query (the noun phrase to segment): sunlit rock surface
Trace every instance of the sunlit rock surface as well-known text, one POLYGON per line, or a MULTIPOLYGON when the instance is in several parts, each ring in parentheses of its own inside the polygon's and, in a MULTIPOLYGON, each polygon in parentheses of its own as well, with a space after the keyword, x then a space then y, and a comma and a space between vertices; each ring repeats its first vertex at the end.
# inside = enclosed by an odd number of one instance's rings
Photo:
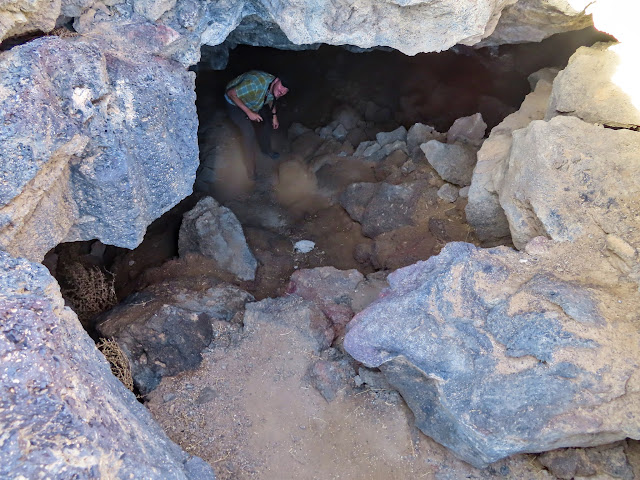
POLYGON ((153 54, 174 37, 166 28, 147 25, 131 25, 114 30, 109 29, 89 37, 43 37, 0 54, 0 116, 3 126, 0 131, 0 245, 14 255, 40 261, 46 252, 60 242, 97 238, 106 244, 134 248, 140 243, 149 224, 191 192, 198 164, 197 123, 193 73, 185 71, 181 65, 153 54))
POLYGON ((589 123, 597 123, 615 127, 631 127, 640 125, 640 89, 638 85, 637 50, 621 44, 605 44, 601 43, 591 47, 580 47, 571 58, 568 65, 558 76, 554 82, 552 94, 546 118, 551 118, 557 115, 568 115, 577 117, 589 123))
POLYGON ((190 456, 168 439, 143 406, 111 373, 110 367, 80 324, 75 314, 65 306, 57 285, 44 266, 15 259, 0 250, 0 362, 0 428, 2 432, 0 478, 47 478, 61 480, 72 478, 145 478, 161 480, 172 479, 215 479, 212 469, 200 458, 190 456))
POLYGON ((531 121, 543 119, 547 108, 548 101, 551 91, 551 83, 544 79, 540 79, 535 86, 535 90, 526 97, 518 111, 508 116, 499 124, 493 128, 488 139, 484 141, 477 155, 477 163, 474 169, 469 192, 468 203, 465 209, 467 220, 482 241, 498 241, 509 238, 510 234, 509 223, 499 200, 498 194, 504 184, 504 174, 508 166, 509 155, 512 143, 512 135, 513 131, 526 127, 531 121))
POLYGON ((10 37, 36 31, 51 31, 55 26, 56 20, 60 14, 61 0, 17 0, 0 4, 0 41, 10 37))
POLYGON ((393 272, 388 278, 390 288, 374 303, 352 319, 343 345, 349 353, 368 367, 379 367, 393 386, 398 389, 414 413, 418 428, 453 451, 457 456, 479 468, 517 452, 539 452, 567 446, 591 446, 640 435, 640 376, 638 366, 640 338, 635 324, 639 298, 635 283, 620 283, 617 271, 600 256, 595 256, 584 246, 575 252, 568 246, 547 241, 531 247, 532 254, 520 253, 505 247, 484 250, 465 243, 449 243, 440 255, 393 272))

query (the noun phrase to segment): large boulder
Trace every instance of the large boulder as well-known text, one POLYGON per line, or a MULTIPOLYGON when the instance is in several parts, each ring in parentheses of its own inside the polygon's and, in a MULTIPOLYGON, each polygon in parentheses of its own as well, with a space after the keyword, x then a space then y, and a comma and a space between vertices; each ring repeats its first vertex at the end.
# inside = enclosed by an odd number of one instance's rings
POLYGON ((182 224, 180 228, 178 244, 180 257, 184 256, 190 253, 200 254, 213 260, 221 270, 230 274, 240 281, 254 280, 257 267, 257 261, 248 246, 241 225, 233 212, 226 207, 219 204, 211 197, 205 197, 198 202, 195 207, 184 215, 182 224))
POLYGON ((212 323, 218 321, 230 322, 237 313, 243 314, 246 302, 254 300, 252 295, 229 284, 211 285, 203 281, 197 284, 172 281, 150 287, 127 298, 120 304, 99 318, 95 328, 101 336, 115 340, 130 361, 134 383, 141 393, 146 394, 155 389, 164 376, 174 376, 183 371, 196 369, 202 361, 202 352, 212 341, 214 337, 212 323))
POLYGON ((0 172, 4 181, 0 183, 0 246, 14 255, 41 261, 46 252, 59 243, 97 238, 106 244, 135 248, 142 240, 148 225, 191 192, 198 163, 197 126, 193 73, 185 71, 182 66, 152 54, 172 39, 164 27, 130 25, 127 30, 89 37, 43 37, 0 54, 0 117, 4 126, 0 131, 0 172))
POLYGON ((586 123, 577 118, 559 116, 548 122, 534 121, 526 128, 514 132, 508 170, 505 175, 504 185, 500 193, 500 202, 509 220, 514 245, 521 249, 533 238, 542 235, 561 242, 575 242, 584 237, 606 239, 609 252, 620 269, 637 280, 640 274, 637 259, 637 250, 640 246, 640 232, 637 214, 640 200, 637 179, 640 174, 640 132, 628 130, 614 130, 586 123))
MULTIPOLYGON (((468 203, 465 209, 467 221, 474 229, 479 239, 488 242, 497 242, 509 238, 510 234, 509 223, 499 200, 499 194, 504 181, 504 174, 508 166, 508 161, 512 143, 512 135, 513 131, 526 127, 531 121, 543 119, 547 108, 548 101, 551 91, 551 82, 541 78, 535 85, 535 90, 526 97, 518 111, 505 118, 502 122, 492 129, 489 139, 485 140, 477 154, 477 163, 474 169, 468 196, 468 203)), ((541 72, 536 78, 545 74, 541 72)))
POLYGON ((596 123, 616 127, 640 126, 640 102, 638 98, 637 75, 637 47, 629 47, 622 44, 600 43, 592 47, 580 47, 570 59, 566 68, 559 73, 553 84, 553 88, 546 119, 559 115, 571 115, 590 123, 596 123))
POLYGON ((65 306, 57 284, 43 266, 15 259, 0 251, 0 355, 0 428, 2 432, 0 478, 49 478, 58 480, 84 478, 215 479, 212 469, 199 458, 188 455, 169 439, 154 421, 148 411, 112 374, 109 365, 81 326, 75 314, 65 306))
POLYGON ((638 368, 640 336, 634 322, 640 298, 635 284, 620 282, 618 272, 583 246, 577 250, 566 244, 540 243, 531 255, 503 247, 482 250, 465 243, 449 243, 438 256, 396 271, 388 277, 390 288, 379 299, 352 319, 343 345, 352 356, 369 367, 379 367, 392 385, 400 392, 415 415, 417 426, 426 434, 451 449, 460 458, 478 467, 519 452, 539 452, 567 446, 591 446, 640 435, 640 376, 638 368), (563 268, 554 268, 560 262, 563 268))
POLYGON ((438 173, 443 180, 461 186, 466 186, 471 184, 473 170, 477 161, 477 149, 469 145, 460 143, 450 144, 442 143, 436 140, 431 140, 420 146, 428 161, 438 173))

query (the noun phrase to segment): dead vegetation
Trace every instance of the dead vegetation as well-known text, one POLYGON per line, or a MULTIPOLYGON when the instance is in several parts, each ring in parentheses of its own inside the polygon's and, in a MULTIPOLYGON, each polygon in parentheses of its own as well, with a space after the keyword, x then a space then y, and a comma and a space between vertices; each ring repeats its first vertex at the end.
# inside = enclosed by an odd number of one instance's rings
POLYGON ((110 309, 117 304, 117 299, 114 284, 115 277, 97 267, 88 267, 78 262, 74 262, 64 267, 62 273, 67 287, 62 289, 63 296, 71 305, 81 322, 85 325, 98 314, 110 309))
POLYGON ((118 344, 114 340, 103 338, 96 344, 97 347, 105 357, 110 364, 112 373, 123 383, 126 388, 133 392, 134 391, 134 387, 131 369, 128 359, 118 344))

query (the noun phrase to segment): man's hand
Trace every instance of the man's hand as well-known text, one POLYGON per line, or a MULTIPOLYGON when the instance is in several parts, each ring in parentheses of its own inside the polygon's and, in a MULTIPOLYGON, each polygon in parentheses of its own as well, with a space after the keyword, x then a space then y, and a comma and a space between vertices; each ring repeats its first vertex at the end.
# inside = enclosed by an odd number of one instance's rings
POLYGON ((278 129, 279 127, 279 122, 277 116, 274 114, 272 118, 272 125, 274 130, 278 129))
POLYGON ((252 121, 256 122, 260 122, 264 120, 263 119, 259 114, 249 110, 249 111, 247 114, 248 118, 252 121))

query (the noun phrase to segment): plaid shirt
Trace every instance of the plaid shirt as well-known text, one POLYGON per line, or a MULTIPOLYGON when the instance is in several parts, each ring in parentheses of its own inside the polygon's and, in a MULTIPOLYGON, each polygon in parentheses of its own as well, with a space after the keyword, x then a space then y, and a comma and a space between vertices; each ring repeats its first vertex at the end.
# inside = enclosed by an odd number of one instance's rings
MULTIPOLYGON (((227 84, 225 91, 226 92, 234 88, 238 97, 252 112, 257 112, 267 103, 273 102, 274 97, 268 90, 270 84, 276 77, 265 72, 259 71, 249 71, 237 77, 227 84)), ((235 105, 235 103, 225 94, 225 98, 230 104, 235 105)))

